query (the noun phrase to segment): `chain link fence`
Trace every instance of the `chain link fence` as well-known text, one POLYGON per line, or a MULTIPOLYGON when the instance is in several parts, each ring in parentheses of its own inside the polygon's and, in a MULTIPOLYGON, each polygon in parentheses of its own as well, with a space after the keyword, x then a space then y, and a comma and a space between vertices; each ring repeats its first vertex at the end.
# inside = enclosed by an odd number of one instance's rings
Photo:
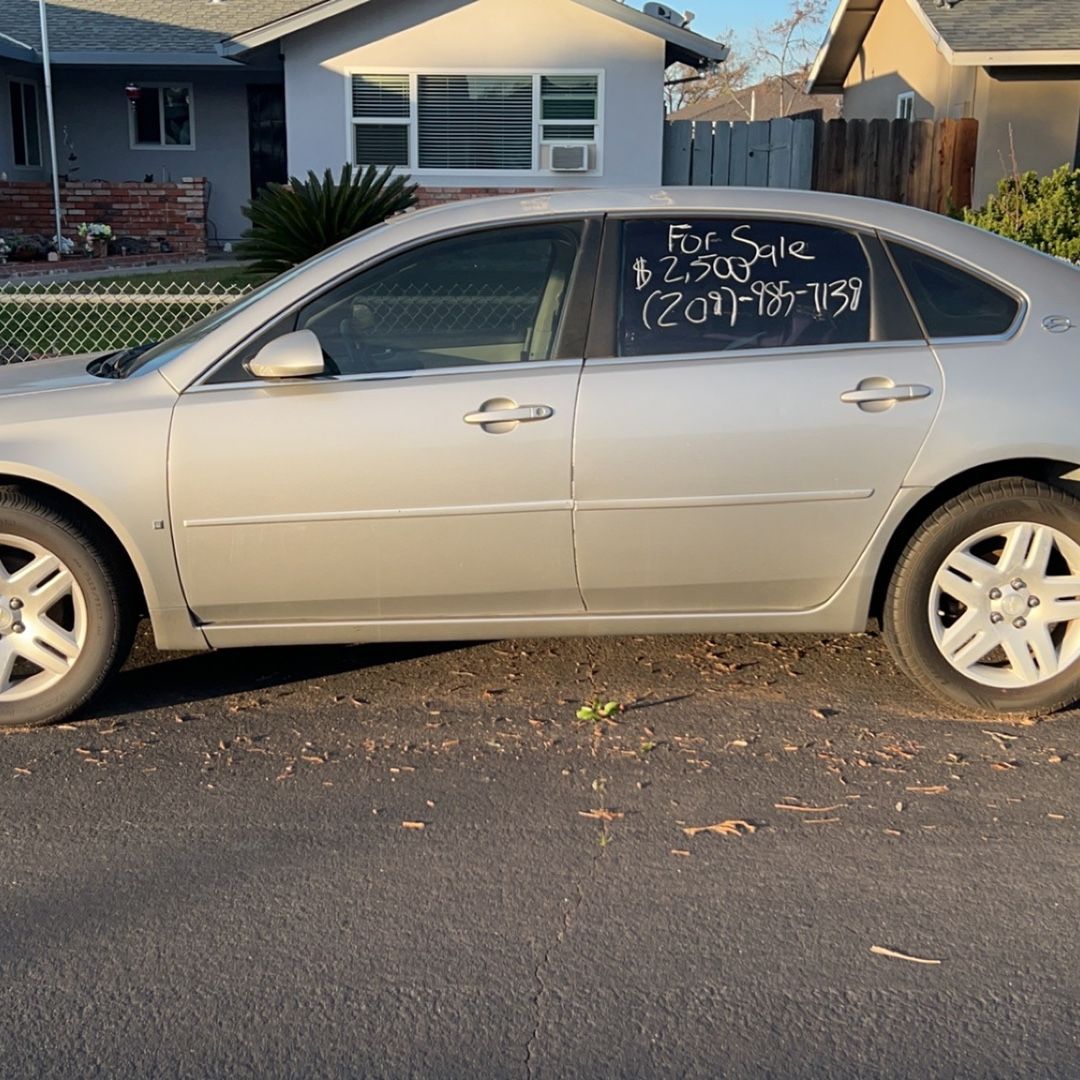
POLYGON ((234 286, 213 282, 161 283, 133 281, 85 282, 0 283, 0 365, 42 358, 112 350, 165 339, 250 292, 253 286, 234 286))

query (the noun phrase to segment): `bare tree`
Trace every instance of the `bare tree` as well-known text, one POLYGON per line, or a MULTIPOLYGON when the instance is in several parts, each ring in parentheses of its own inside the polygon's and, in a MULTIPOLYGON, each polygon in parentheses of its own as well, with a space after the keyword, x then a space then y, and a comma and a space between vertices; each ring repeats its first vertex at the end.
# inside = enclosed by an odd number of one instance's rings
POLYGON ((733 102, 749 120, 751 108, 749 95, 739 92, 764 84, 779 101, 774 115, 786 116, 790 113, 804 86, 809 68, 822 38, 831 0, 791 0, 787 13, 774 23, 756 30, 749 43, 743 43, 729 30, 718 37, 730 47, 729 59, 695 79, 693 69, 677 65, 669 69, 665 83, 665 102, 668 113, 705 99, 733 102))
POLYGON ((769 26, 755 33, 754 55, 760 76, 778 80, 780 103, 779 115, 786 116, 805 84, 808 71, 820 44, 826 19, 830 9, 830 0, 793 0, 786 15, 769 26))
POLYGON ((729 30, 719 34, 717 40, 724 42, 730 50, 726 60, 699 75, 694 69, 678 63, 667 70, 665 81, 665 103, 667 112, 673 112, 688 105, 707 99, 721 99, 738 101, 737 92, 747 86, 752 78, 754 61, 750 50, 741 46, 733 32, 729 30))

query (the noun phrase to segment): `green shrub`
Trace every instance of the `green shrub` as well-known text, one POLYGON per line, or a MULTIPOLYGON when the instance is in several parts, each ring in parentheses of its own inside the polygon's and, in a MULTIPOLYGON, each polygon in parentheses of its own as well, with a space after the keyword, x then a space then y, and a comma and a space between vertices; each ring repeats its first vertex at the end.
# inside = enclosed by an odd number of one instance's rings
POLYGON ((417 187, 405 177, 393 177, 390 167, 381 172, 373 165, 353 172, 352 165, 345 165, 337 182, 328 168, 322 180, 310 171, 306 182, 292 177, 288 185, 269 184, 242 211, 252 224, 235 248, 238 257, 248 263, 251 272, 276 274, 363 230, 415 205, 417 187))
POLYGON ((1050 174, 1042 177, 1031 171, 1005 178, 999 183, 997 192, 990 196, 982 210, 964 210, 964 221, 1028 245, 1046 253, 1080 263, 1080 170, 1063 165, 1050 174))

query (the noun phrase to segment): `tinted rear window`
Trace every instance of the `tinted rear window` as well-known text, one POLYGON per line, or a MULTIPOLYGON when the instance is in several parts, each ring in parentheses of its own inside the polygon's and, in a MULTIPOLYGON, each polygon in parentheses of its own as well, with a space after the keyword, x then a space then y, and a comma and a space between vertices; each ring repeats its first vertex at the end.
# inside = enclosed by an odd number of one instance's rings
POLYGON ((965 271, 926 254, 899 244, 890 243, 889 248, 906 283, 929 338, 940 338, 995 336, 1006 332, 1015 320, 1020 303, 1012 296, 993 285, 965 271))
POLYGON ((617 348, 620 356, 709 353, 752 348, 788 348, 869 341, 870 335, 869 266, 858 237, 835 228, 774 219, 673 218, 629 220, 622 225, 622 258, 617 348))

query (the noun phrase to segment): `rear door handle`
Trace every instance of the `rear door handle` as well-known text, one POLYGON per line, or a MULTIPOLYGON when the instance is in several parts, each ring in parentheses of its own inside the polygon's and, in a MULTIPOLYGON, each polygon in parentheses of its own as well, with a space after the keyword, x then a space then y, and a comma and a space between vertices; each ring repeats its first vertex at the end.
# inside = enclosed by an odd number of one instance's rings
POLYGON ((889 409, 897 402, 924 399, 933 393, 932 387, 921 384, 908 384, 894 385, 892 380, 884 377, 872 377, 861 380, 855 389, 845 391, 840 394, 840 402, 856 404, 865 411, 883 411, 889 409))
POLYGON ((550 418, 554 413, 553 407, 545 405, 525 405, 511 408, 497 408, 469 413, 464 416, 464 421, 469 424, 487 425, 489 424, 515 422, 519 423, 543 420, 550 418))

